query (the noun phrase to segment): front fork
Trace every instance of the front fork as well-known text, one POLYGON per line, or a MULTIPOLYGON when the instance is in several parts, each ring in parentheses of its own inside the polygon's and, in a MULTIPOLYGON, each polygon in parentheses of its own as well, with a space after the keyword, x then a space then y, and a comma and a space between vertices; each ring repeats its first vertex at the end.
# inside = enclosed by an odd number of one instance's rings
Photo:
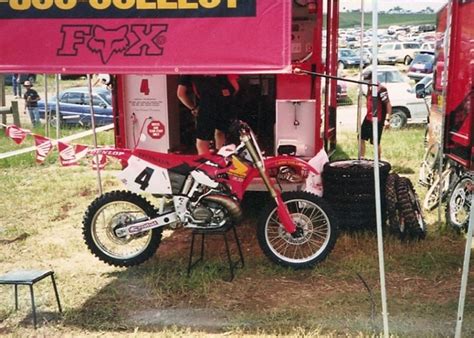
POLYGON ((282 198, 280 191, 276 190, 273 185, 264 167, 263 161, 261 157, 255 148, 250 135, 246 134, 242 136, 242 141, 243 141, 251 156, 264 183, 272 197, 275 201, 277 206, 277 212, 279 218, 288 233, 292 234, 296 232, 296 227, 291 217, 287 207, 282 198))

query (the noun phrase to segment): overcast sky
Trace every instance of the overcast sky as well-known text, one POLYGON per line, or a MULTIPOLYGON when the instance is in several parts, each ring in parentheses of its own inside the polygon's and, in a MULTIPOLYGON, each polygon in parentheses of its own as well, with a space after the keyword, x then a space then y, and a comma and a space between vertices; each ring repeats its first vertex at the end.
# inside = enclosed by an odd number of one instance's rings
MULTIPOLYGON (((381 10, 386 11, 396 6, 400 6, 400 7, 414 11, 418 11, 423 9, 429 6, 436 11, 440 8, 447 3, 447 0, 434 0, 430 1, 408 0, 378 0, 378 9, 381 10)), ((361 0, 340 0, 340 10, 343 11, 345 10, 360 9, 361 5, 361 0)), ((365 11, 371 11, 372 7, 372 0, 364 0, 365 11)))

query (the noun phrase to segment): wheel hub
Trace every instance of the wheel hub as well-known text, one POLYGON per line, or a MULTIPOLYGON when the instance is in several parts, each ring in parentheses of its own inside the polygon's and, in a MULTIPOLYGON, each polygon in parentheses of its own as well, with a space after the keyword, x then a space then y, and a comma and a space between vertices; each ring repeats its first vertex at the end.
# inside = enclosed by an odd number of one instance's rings
POLYGON ((125 244, 131 241, 133 237, 129 236, 122 237, 118 236, 117 231, 118 230, 125 227, 129 224, 136 220, 134 216, 133 218, 129 213, 118 213, 111 218, 109 223, 107 227, 107 232, 106 232, 108 239, 117 244, 125 244))
POLYGON ((295 232, 291 233, 287 232, 284 227, 280 227, 280 236, 285 239, 289 243, 299 245, 307 242, 310 236, 310 233, 312 229, 310 219, 306 215, 297 213, 299 214, 292 214, 291 216, 296 228, 295 232))

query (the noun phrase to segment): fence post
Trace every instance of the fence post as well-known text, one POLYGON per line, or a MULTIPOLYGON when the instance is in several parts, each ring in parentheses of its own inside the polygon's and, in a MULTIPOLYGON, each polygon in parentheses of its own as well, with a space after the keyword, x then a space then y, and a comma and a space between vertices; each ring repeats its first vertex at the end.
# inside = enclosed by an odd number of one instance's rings
POLYGON ((14 123, 17 127, 21 127, 21 125, 19 111, 18 101, 12 101, 10 111, 11 109, 11 114, 13 115, 13 119, 14 123))

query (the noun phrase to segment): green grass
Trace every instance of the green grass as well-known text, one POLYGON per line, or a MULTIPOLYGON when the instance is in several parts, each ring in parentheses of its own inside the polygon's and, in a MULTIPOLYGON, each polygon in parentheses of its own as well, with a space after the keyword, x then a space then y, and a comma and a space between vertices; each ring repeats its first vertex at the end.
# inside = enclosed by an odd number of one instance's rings
MULTIPOLYGON (((83 244, 81 224, 85 210, 97 194, 95 172, 87 165, 70 168, 61 167, 53 158, 43 165, 35 165, 33 158, 0 163, 0 197, 2 201, 2 214, 0 218, 0 272, 21 268, 52 268, 55 272, 65 312, 63 316, 57 316, 50 283, 39 283, 36 295, 41 326, 36 332, 31 328, 29 313, 29 296, 27 292, 20 291, 20 312, 12 311, 13 302, 11 289, 0 293, 0 334, 19 336, 83 336, 87 335, 176 336, 201 336, 225 332, 231 336, 255 335, 268 336, 282 335, 301 336, 379 335, 381 331, 379 277, 376 238, 374 232, 341 233, 334 249, 327 259, 312 270, 295 270, 279 267, 269 261, 259 249, 255 235, 256 217, 249 217, 238 229, 244 251, 245 267, 238 270, 236 279, 231 283, 224 280, 228 275, 222 244, 217 242, 207 248, 205 262, 196 266, 188 279, 186 271, 190 234, 187 230, 176 231, 164 240, 155 257, 140 266, 126 269, 110 267, 96 259, 83 244), (157 318, 168 311, 182 311, 181 319, 189 318, 189 325, 161 324, 157 318), (194 326, 201 323, 187 310, 208 315, 222 326, 194 326), (372 315, 372 298, 358 275, 366 282, 371 291, 375 309, 372 315)), ((450 336, 454 329, 464 242, 464 238, 448 231, 439 233, 435 224, 435 214, 426 214, 429 228, 428 238, 424 241, 403 243, 393 236, 384 236, 389 317, 391 333, 400 336, 450 336)), ((418 166, 423 154, 423 127, 411 127, 405 130, 384 132, 382 140, 383 158, 391 163, 394 170, 416 182, 418 166)), ((338 149, 334 158, 356 158, 356 133, 338 133, 338 149)), ((473 289, 469 287, 463 335, 470 336, 474 333, 473 289)), ((103 173, 104 189, 108 191, 123 188, 115 177, 115 171, 108 169, 103 173)), ((17 149, 17 145, 1 135, 0 144, 2 151, 17 149)), ((113 133, 105 133, 101 142, 109 145, 113 140, 113 133)), ((422 196, 425 190, 416 185, 417 192, 422 196)))
MULTIPOLYGON (((392 14, 379 14, 378 19, 380 29, 381 28, 387 28, 392 25, 411 25, 432 24, 436 24, 436 14, 400 14, 396 15, 392 14)), ((339 27, 342 28, 347 28, 360 27, 361 17, 361 13, 351 12, 340 12, 339 27)), ((364 17, 365 27, 370 29, 372 20, 372 13, 365 13, 364 17)))

